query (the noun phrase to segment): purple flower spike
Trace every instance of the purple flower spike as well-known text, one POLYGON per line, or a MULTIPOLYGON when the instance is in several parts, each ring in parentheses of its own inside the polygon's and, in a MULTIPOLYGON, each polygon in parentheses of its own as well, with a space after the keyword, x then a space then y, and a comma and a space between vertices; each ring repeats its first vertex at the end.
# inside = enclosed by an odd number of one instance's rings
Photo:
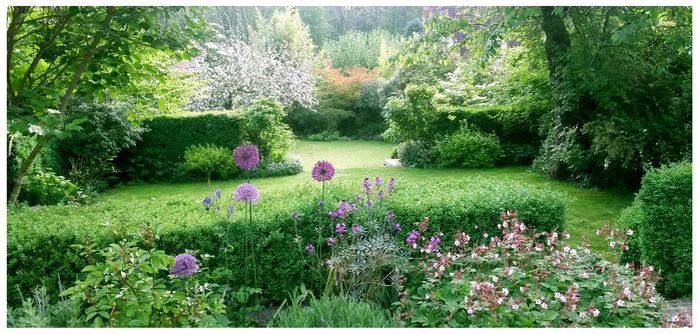
POLYGON ((370 194, 372 185, 370 179, 365 177, 362 184, 363 190, 366 194, 370 194))
POLYGON ((346 226, 343 222, 336 224, 336 232, 340 234, 346 233, 346 226))
POLYGON ((241 144, 233 150, 233 158, 236 165, 242 169, 249 170, 253 168, 258 164, 260 159, 258 149, 256 145, 252 144, 241 144))
POLYGON ((373 201, 372 200, 368 200, 364 203, 368 208, 372 208, 373 204, 373 201))
POLYGON ((192 254, 186 253, 176 255, 175 259, 175 263, 170 270, 170 274, 177 277, 188 277, 196 273, 199 269, 195 258, 192 254))
POLYGON ((390 178, 387 184, 387 190, 389 193, 393 192, 394 187, 396 182, 394 178, 390 178))
POLYGON ((333 166, 330 162, 323 160, 319 160, 315 165, 312 170, 312 175, 313 179, 319 182, 325 181, 329 181, 333 178, 335 171, 333 166))
POLYGON ((416 243, 418 239, 420 236, 420 232, 416 230, 412 230, 414 231, 409 232, 408 237, 407 235, 406 241, 410 246, 414 248, 416 247, 416 243))
POLYGON ((259 199, 259 194, 256 188, 252 184, 248 183, 244 183, 239 186, 233 193, 233 197, 238 201, 249 203, 256 203, 259 199))
POLYGON ((385 217, 387 221, 393 221, 393 220, 395 216, 393 212, 392 211, 388 211, 385 213, 385 217))
POLYGON ((359 204, 359 201, 360 203, 362 199, 362 195, 360 194, 358 194, 354 196, 355 201, 359 204))
POLYGON ((379 176, 378 175, 375 179, 375 186, 378 188, 382 185, 383 181, 381 177, 379 176))
POLYGON ((313 253, 314 249, 314 246, 310 243, 306 245, 306 250, 308 254, 313 253))
POLYGON ((352 229, 352 233, 356 233, 355 234, 362 232, 362 226, 358 224, 353 224, 352 229))
POLYGON ((377 197, 380 201, 384 200, 385 196, 384 192, 383 190, 379 190, 377 193, 377 197))

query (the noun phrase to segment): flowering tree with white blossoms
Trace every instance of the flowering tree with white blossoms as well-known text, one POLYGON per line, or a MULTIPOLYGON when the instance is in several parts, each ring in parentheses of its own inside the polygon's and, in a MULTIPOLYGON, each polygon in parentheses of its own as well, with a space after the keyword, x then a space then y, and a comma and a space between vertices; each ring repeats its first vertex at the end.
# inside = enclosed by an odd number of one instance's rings
POLYGON ((206 110, 226 108, 233 108, 250 104, 257 97, 264 96, 275 97, 285 105, 298 104, 307 107, 315 105, 313 62, 311 59, 303 60, 291 56, 291 52, 284 50, 274 50, 270 45, 262 45, 250 44, 238 39, 227 39, 220 35, 217 42, 208 42, 202 48, 202 55, 194 59, 190 67, 198 73, 206 83, 203 87, 202 98, 192 100, 189 106, 190 110, 206 110))

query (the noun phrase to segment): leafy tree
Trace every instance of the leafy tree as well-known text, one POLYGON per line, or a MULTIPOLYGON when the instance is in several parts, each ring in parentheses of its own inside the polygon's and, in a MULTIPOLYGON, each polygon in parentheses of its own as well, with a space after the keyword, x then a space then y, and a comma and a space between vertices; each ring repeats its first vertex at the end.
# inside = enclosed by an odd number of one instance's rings
POLYGON ((260 49, 265 48, 272 48, 275 52, 284 53, 287 57, 292 57, 297 61, 305 61, 312 58, 314 46, 310 34, 308 26, 303 22, 297 10, 292 7, 287 7, 282 10, 275 10, 272 15, 268 18, 259 13, 256 19, 256 28, 252 33, 252 37, 250 43, 260 49))
POLYGON ((73 95, 102 97, 117 90, 127 88, 134 82, 147 78, 162 78, 162 73, 158 67, 142 63, 143 57, 154 52, 166 52, 173 57, 184 58, 191 56, 193 51, 189 40, 199 35, 205 23, 196 13, 186 9, 173 7, 65 7, 61 6, 43 7, 16 7, 8 7, 7 54, 8 73, 7 82, 8 138, 18 133, 37 136, 39 140, 22 164, 15 180, 9 201, 15 204, 26 172, 43 147, 56 138, 64 137, 65 133, 79 129, 80 119, 68 122, 63 115, 73 95))
POLYGON ((377 68, 380 64, 380 56, 388 57, 382 54, 383 51, 390 50, 396 51, 402 40, 400 36, 391 34, 381 29, 377 29, 370 32, 352 31, 340 36, 336 41, 327 41, 323 46, 323 50, 331 57, 333 66, 347 69, 354 67, 377 68))

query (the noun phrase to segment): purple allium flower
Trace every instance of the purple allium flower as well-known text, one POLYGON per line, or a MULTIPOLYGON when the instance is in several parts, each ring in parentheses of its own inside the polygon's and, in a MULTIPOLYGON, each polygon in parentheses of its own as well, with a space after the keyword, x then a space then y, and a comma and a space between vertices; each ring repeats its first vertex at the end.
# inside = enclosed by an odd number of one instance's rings
POLYGON ((368 199, 368 200, 364 202, 365 206, 369 207, 367 208, 372 208, 373 204, 373 201, 368 199))
POLYGON ((201 202, 206 206, 208 206, 212 204, 212 199, 210 197, 206 196, 204 200, 201 202))
POLYGON ((355 234, 362 232, 362 226, 358 224, 353 224, 352 229, 352 233, 356 233, 355 234))
POLYGON ((336 244, 337 241, 336 238, 332 237, 330 237, 326 239, 327 244, 328 246, 332 246, 336 244))
POLYGON ((356 194, 354 198, 356 202, 359 202, 357 203, 361 202, 362 198, 362 195, 360 194, 356 194))
POLYGON ((391 221, 393 220, 395 216, 393 212, 392 211, 388 211, 385 213, 385 217, 387 221, 391 221))
POLYGON ((377 193, 377 196, 378 200, 383 201, 385 197, 384 192, 383 190, 379 190, 377 193))
POLYGON ((253 168, 258 164, 260 159, 258 149, 256 145, 252 144, 241 144, 233 150, 233 158, 236 165, 242 169, 249 170, 253 168))
POLYGON ((383 181, 381 177, 379 176, 378 175, 375 179, 375 186, 378 188, 382 185, 383 181))
POLYGON ((314 249, 314 246, 310 243, 308 244, 307 244, 305 248, 308 254, 309 253, 313 253, 314 249))
POLYGON ((369 178, 364 178, 362 185, 363 189, 363 190, 366 194, 370 194, 372 186, 371 182, 369 178))
POLYGON ((213 193, 213 197, 218 200, 219 198, 220 200, 220 195, 224 192, 220 189, 218 189, 213 193))
POLYGON ((346 227, 345 223, 341 223, 343 222, 336 224, 336 232, 341 234, 346 233, 346 227))
POLYGON ((333 166, 330 162, 323 160, 319 160, 315 165, 312 170, 312 175, 313 179, 319 182, 325 181, 329 181, 333 178, 335 171, 333 166))
POLYGON ((414 248, 416 247, 416 243, 418 239, 420 236, 420 232, 416 230, 410 231, 406 239, 406 242, 414 248))
POLYGON ((396 182, 394 178, 390 178, 387 184, 387 190, 389 193, 393 192, 394 187, 396 182))
POLYGON ((176 255, 175 259, 175 263, 170 270, 170 274, 177 277, 188 277, 196 273, 199 269, 195 258, 192 254, 186 253, 176 255))
POLYGON ((398 223, 396 223, 392 225, 392 229, 395 231, 399 231, 401 229, 401 225, 398 223))
POLYGON ((233 192, 233 197, 238 201, 249 203, 253 203, 259 201, 259 194, 256 188, 252 184, 248 183, 243 183, 233 192))
POLYGON ((227 207, 227 212, 229 215, 233 214, 234 210, 235 209, 233 204, 229 204, 227 207))

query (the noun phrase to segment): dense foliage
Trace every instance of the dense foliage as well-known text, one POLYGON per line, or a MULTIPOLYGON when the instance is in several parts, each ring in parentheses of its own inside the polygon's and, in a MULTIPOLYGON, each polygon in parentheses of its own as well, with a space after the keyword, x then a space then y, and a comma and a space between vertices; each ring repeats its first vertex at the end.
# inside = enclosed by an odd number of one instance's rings
POLYGON ((447 167, 476 168, 474 167, 493 167, 501 154, 501 147, 498 138, 492 134, 485 134, 477 130, 469 128, 465 128, 444 138, 437 142, 434 154, 442 166, 447 167))
POLYGON ((289 307, 276 316, 271 322, 270 327, 293 328, 306 328, 323 327, 338 328, 367 327, 371 328, 392 327, 392 321, 387 318, 384 311, 378 307, 349 297, 335 296, 324 296, 318 299, 312 297, 305 301, 307 305, 294 304, 289 307))
POLYGON ((219 147, 212 144, 196 145, 188 147, 184 153, 184 158, 183 167, 189 175, 195 179, 223 179, 231 177, 235 171, 235 167, 231 162, 231 151, 227 148, 219 147))
POLYGON ((383 30, 374 30, 370 32, 352 31, 342 35, 335 41, 326 41, 323 45, 322 49, 331 58, 333 67, 348 69, 355 67, 360 67, 372 69, 380 66, 381 59, 387 60, 389 56, 393 55, 397 50, 401 41, 399 36, 393 35, 383 30))
POLYGON ((692 229, 692 168, 690 163, 678 163, 650 171, 643 177, 642 186, 637 197, 644 218, 639 224, 639 241, 643 261, 658 268, 665 279, 659 284, 659 290, 667 297, 687 296, 692 293, 692 239, 689 233, 692 229))

